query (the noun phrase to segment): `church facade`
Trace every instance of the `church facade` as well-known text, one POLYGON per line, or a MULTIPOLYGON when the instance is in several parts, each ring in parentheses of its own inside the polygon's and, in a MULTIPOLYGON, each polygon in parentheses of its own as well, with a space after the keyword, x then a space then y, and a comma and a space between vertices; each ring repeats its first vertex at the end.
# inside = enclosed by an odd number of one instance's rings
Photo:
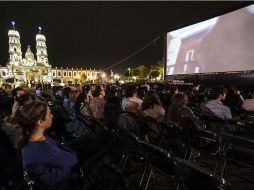
POLYGON ((39 31, 36 37, 36 59, 33 53, 30 46, 28 46, 24 57, 22 57, 22 52, 21 48, 20 35, 15 27, 15 23, 12 21, 13 28, 8 31, 9 43, 9 60, 6 64, 6 66, 0 66, 0 85, 8 81, 18 86, 23 84, 46 83, 51 83, 56 80, 62 83, 73 82, 79 82, 81 75, 86 75, 86 80, 93 81, 100 77, 104 72, 99 70, 91 69, 87 69, 79 68, 81 69, 56 67, 54 69, 49 63, 46 42, 46 37, 41 32, 41 27, 39 27, 39 31))

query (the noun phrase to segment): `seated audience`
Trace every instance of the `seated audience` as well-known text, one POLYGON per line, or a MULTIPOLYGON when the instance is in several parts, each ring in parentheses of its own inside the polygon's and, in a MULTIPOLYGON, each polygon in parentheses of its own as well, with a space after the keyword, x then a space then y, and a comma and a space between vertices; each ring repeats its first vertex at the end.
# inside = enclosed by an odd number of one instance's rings
POLYGON ((94 118, 99 120, 103 119, 103 114, 105 102, 104 98, 105 94, 104 90, 101 86, 97 85, 97 87, 96 85, 92 91, 93 98, 90 102, 90 107, 92 111, 93 116, 94 118))
POLYGON ((15 113, 19 107, 18 100, 18 99, 21 95, 25 93, 24 89, 20 87, 18 87, 14 89, 11 91, 12 96, 14 99, 14 103, 12 109, 12 113, 15 113))
POLYGON ((202 112, 206 115, 210 116, 214 116, 224 120, 232 119, 230 108, 224 105, 223 105, 222 101, 225 99, 227 92, 227 91, 224 87, 220 86, 217 86, 212 88, 210 93, 211 101, 210 99, 207 103, 206 102, 202 108, 202 112))
POLYGON ((138 116, 139 109, 139 105, 137 102, 133 101, 130 99, 126 99, 124 105, 123 109, 126 111, 124 112, 119 115, 117 124, 117 128, 122 129, 131 133, 135 134, 136 136, 143 137, 144 134, 146 134, 146 130, 143 125, 142 122, 138 116))
POLYGON ((74 105, 75 110, 77 113, 81 113, 84 116, 89 117, 93 117, 92 111, 89 105, 89 100, 87 94, 84 92, 81 93, 76 97, 74 105))
POLYGON ((63 94, 64 98, 63 101, 63 105, 65 108, 69 113, 72 119, 76 118, 75 117, 74 105, 74 101, 78 93, 78 90, 74 87, 70 86, 72 87, 67 87, 63 89, 63 94))
POLYGON ((151 92, 153 93, 149 93, 144 100, 143 104, 142 105, 142 109, 141 109, 144 116, 147 116, 160 121, 164 120, 165 116, 165 110, 162 106, 159 96, 155 93, 151 92))
POLYGON ((121 101, 119 97, 110 97, 105 104, 104 111, 104 119, 105 125, 109 131, 117 127, 118 118, 121 113, 122 113, 121 102, 121 101))
POLYGON ((236 93, 238 92, 232 87, 231 87, 227 90, 227 94, 224 101, 223 100, 223 104, 229 107, 231 111, 233 117, 234 115, 234 117, 240 114, 240 109, 243 102, 240 95, 236 93))
POLYGON ((138 109, 140 109, 143 102, 139 97, 138 99, 137 92, 137 87, 133 85, 129 85, 131 86, 128 86, 125 92, 125 96, 122 101, 122 108, 124 111, 128 111, 126 110, 125 109, 127 103, 128 105, 130 101, 132 102, 136 102, 138 106, 138 109))
POLYGON ((69 189, 71 184, 70 183, 71 179, 76 178, 77 174, 73 171, 72 167, 77 164, 77 158, 75 153, 70 149, 61 145, 54 140, 47 136, 45 136, 45 131, 51 127, 53 117, 47 104, 43 102, 32 102, 23 106, 22 109, 16 111, 15 114, 10 121, 11 121, 13 125, 19 126, 22 131, 19 142, 19 146, 22 150, 23 167, 27 170, 28 174, 35 182, 36 189, 43 189, 47 190, 56 189, 69 189))
POLYGON ((254 112, 254 91, 252 92, 251 93, 251 98, 249 99, 247 99, 243 102, 242 107, 243 109, 247 111, 251 111, 254 112))
POLYGON ((166 121, 173 124, 180 129, 193 128, 193 127, 199 129, 205 129, 205 125, 195 116, 190 108, 186 106, 187 104, 187 97, 185 94, 179 93, 177 94, 175 94, 172 98, 172 103, 169 107, 167 112, 166 121))

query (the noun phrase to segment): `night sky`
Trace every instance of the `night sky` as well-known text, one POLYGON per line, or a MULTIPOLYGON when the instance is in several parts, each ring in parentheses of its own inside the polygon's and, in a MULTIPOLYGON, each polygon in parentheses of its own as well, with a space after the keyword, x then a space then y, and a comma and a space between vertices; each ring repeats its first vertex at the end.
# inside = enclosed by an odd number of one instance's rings
POLYGON ((7 33, 11 26, 10 21, 16 20, 16 27, 21 36, 22 49, 23 57, 27 48, 27 45, 31 45, 33 53, 36 54, 35 43, 35 36, 38 31, 38 26, 42 26, 42 32, 46 35, 49 59, 50 64, 54 67, 57 66, 80 68, 89 68, 104 69, 117 62, 125 58, 150 42, 158 36, 162 37, 154 44, 153 44, 132 58, 113 68, 113 70, 118 72, 124 68, 142 65, 148 66, 163 58, 163 34, 168 31, 210 18, 239 8, 248 4, 242 2, 158 2, 87 2, 0 2, 0 65, 4 66, 9 57, 8 52, 8 37, 7 33))

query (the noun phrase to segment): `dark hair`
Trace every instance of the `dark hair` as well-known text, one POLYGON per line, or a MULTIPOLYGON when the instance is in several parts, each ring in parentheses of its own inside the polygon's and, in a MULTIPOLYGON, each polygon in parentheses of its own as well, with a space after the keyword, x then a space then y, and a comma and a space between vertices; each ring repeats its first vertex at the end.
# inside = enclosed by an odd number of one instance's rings
POLYGON ((141 99, 145 97, 147 92, 147 87, 145 86, 141 87, 140 85, 137 90, 137 96, 141 99))
POLYGON ((181 106, 186 104, 186 100, 187 96, 184 94, 182 93, 179 93, 175 94, 172 98, 172 105, 177 106, 181 106))
POLYGON ((136 86, 132 85, 128 85, 130 86, 127 86, 125 93, 125 96, 126 98, 131 97, 136 93, 137 93, 137 89, 136 86))
POLYGON ((53 95, 55 95, 57 91, 62 90, 64 88, 61 86, 54 86, 53 85, 52 90, 53 95))
POLYGON ((34 96, 33 96, 29 93, 24 93, 26 94, 22 94, 18 99, 19 106, 23 106, 24 105, 30 100, 35 100, 34 96))
POLYGON ((70 87, 65 87, 62 92, 63 92, 63 95, 69 98, 70 97, 71 89, 70 87))
POLYGON ((171 95, 174 95, 176 90, 178 90, 178 87, 176 86, 171 86, 170 91, 171 95))
POLYGON ((102 90, 102 87, 98 85, 96 85, 94 89, 93 88, 92 93, 93 97, 98 97, 100 94, 102 90))
POLYGON ((6 118, 5 120, 6 124, 10 126, 11 127, 15 127, 19 129, 19 137, 17 140, 17 148, 22 148, 23 146, 27 141, 29 137, 29 136, 35 127, 35 123, 40 119, 45 119, 47 112, 48 104, 45 102, 38 101, 34 101, 25 105, 20 109, 17 110, 13 115, 6 118))
POLYGON ((106 125, 109 129, 113 129, 117 124, 118 119, 118 115, 122 112, 121 103, 121 99, 118 97, 110 97, 106 103, 105 102, 104 111, 104 120, 106 125))
POLYGON ((17 88, 14 88, 11 92, 13 98, 17 97, 17 92, 20 91, 24 91, 24 89, 20 87, 15 87, 17 88))
POLYGON ((37 89, 42 88, 42 85, 40 84, 36 86, 36 90, 39 90, 37 89))
POLYGON ((80 108, 82 104, 83 102, 84 104, 84 100, 88 98, 86 93, 84 92, 83 92, 79 94, 78 95, 75 100, 74 107, 75 110, 79 113, 80 112, 80 108))
POLYGON ((213 99, 217 99, 219 96, 224 94, 228 92, 227 91, 225 87, 223 86, 215 86, 211 88, 210 94, 210 98, 213 99))
POLYGON ((154 106, 154 105, 158 105, 160 106, 162 105, 159 97, 155 92, 150 92, 152 93, 147 94, 147 96, 146 96, 142 105, 142 110, 145 110, 150 108, 154 106))

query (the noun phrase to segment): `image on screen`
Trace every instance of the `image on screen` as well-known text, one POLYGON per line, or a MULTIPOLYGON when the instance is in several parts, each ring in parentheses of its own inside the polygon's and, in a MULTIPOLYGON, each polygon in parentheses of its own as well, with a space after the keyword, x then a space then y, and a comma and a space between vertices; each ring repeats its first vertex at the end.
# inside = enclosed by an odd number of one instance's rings
POLYGON ((243 71, 254 70, 254 5, 251 5, 244 8, 195 24, 173 31, 167 33, 167 52, 166 75, 185 74, 201 73, 243 71))

